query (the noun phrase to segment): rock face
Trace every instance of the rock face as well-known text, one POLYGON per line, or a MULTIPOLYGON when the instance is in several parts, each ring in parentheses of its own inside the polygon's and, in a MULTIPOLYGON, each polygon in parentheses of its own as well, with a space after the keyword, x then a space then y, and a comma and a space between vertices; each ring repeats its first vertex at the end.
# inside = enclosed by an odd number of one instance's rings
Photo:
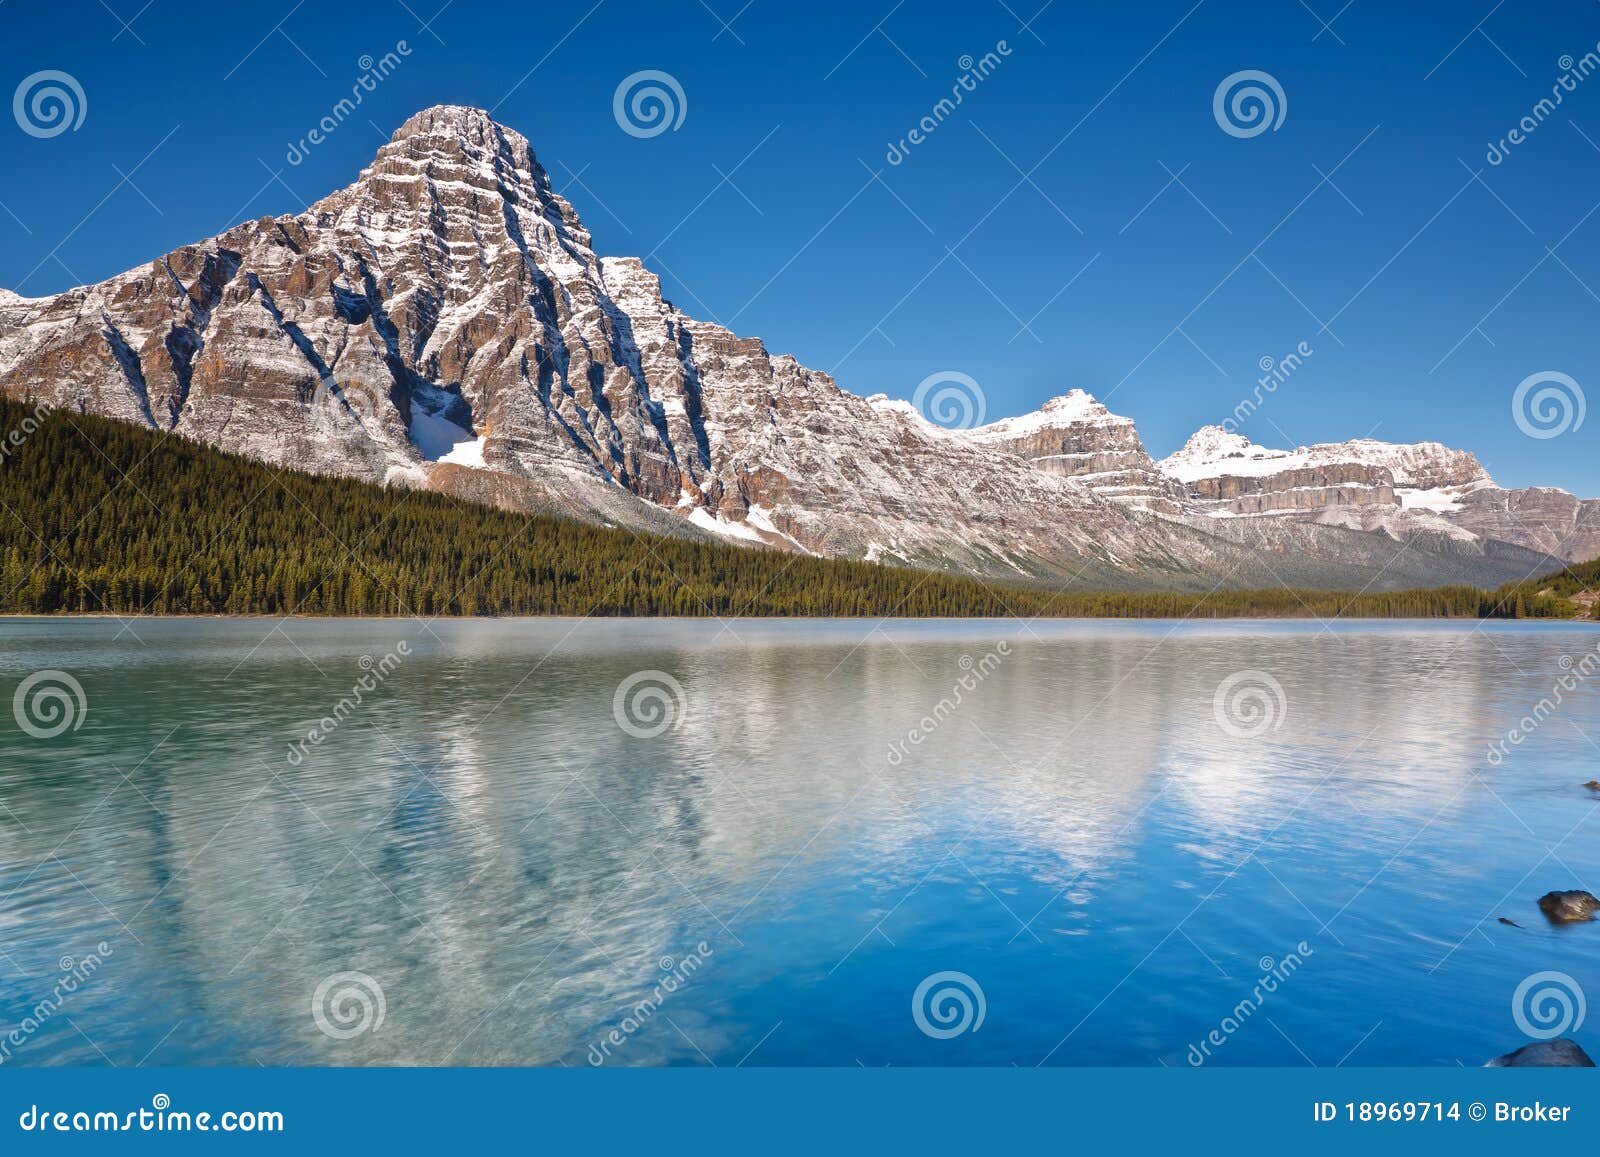
POLYGON ((1403 445, 1364 439, 1285 450, 1263 447, 1221 427, 1209 426, 1197 431, 1183 448, 1158 464, 1161 473, 1181 487, 1185 498, 1200 512, 1214 518, 1262 515, 1289 515, 1320 523, 1395 534, 1436 533, 1459 539, 1506 542, 1575 562, 1600 556, 1600 500, 1581 500, 1557 489, 1504 490, 1496 485, 1473 455, 1432 442, 1403 445))
POLYGON ((1600 899, 1586 891, 1576 890, 1548 892, 1537 901, 1540 908, 1552 923, 1588 922, 1595 920, 1595 913, 1600 911, 1600 899))
POLYGON ((1567 1038, 1533 1043, 1491 1060, 1484 1067, 1596 1067, 1595 1063, 1577 1043, 1567 1038))
POLYGON ((1581 500, 1562 490, 1540 487, 1511 490, 1491 486, 1471 489, 1460 496, 1459 509, 1446 515, 1452 521, 1482 537, 1512 542, 1575 562, 1600 557, 1600 500, 1581 500))
MULTIPOLYGON (((1522 512, 1482 500, 1481 534, 1456 525, 1369 525, 1225 526, 1215 513, 1322 512, 1337 506, 1391 510, 1401 487, 1492 487, 1460 461, 1383 462, 1316 461, 1283 485, 1156 467, 1131 424, 1077 390, 1031 414, 963 432, 932 425, 906 403, 845 393, 826 375, 674 308, 638 259, 600 257, 572 206, 555 191, 524 137, 476 109, 440 105, 408 119, 354 183, 293 216, 256 219, 105 281, 35 300, 0 291, 0 387, 7 395, 166 429, 283 466, 450 492, 488 502, 646 529, 835 555, 1095 585, 1206 589, 1219 584, 1395 588, 1453 581, 1492 583, 1557 566, 1542 550, 1505 545, 1522 512), (1307 493, 1344 496, 1319 508, 1307 493)), ((1563 542, 1564 527, 1593 526, 1577 501, 1550 490, 1541 542, 1563 542)))

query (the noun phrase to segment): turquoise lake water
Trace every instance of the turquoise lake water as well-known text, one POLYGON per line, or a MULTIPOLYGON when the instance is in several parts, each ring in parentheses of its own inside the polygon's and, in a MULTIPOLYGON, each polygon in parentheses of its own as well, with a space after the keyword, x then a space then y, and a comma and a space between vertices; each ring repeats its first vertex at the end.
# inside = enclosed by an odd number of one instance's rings
POLYGON ((444 1064, 1477 1065, 1556 1025, 1600 1057, 1599 924, 1551 927, 1535 903, 1549 889, 1600 887, 1600 724, 1600 676, 1585 677, 1600 631, 1554 624, 705 621, 85 620, 0 621, 0 1061, 11 1064, 444 1064))

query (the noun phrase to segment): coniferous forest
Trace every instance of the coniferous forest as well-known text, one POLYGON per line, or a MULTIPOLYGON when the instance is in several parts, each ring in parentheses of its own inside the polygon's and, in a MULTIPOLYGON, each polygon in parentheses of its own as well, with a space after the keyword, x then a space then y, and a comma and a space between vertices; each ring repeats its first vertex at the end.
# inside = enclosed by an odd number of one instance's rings
POLYGON ((0 431, 10 432, 0 451, 0 613, 412 615, 1171 617, 1572 617, 1577 609, 1569 597, 1596 581, 1595 563, 1491 592, 1468 587, 1361 594, 1283 589, 1208 593, 1060 592, 1037 585, 1005 585, 942 573, 649 535, 461 502, 446 496, 279 470, 183 439, 88 415, 48 412, 0 398, 0 431))

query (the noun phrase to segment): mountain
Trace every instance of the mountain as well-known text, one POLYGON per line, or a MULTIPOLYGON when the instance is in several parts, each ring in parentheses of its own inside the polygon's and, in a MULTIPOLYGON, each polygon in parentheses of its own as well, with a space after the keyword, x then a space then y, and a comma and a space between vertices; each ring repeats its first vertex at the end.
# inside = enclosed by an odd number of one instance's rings
POLYGON ((1184 447, 1158 464, 1159 473, 1182 488, 1188 505, 1213 518, 1278 515, 1399 536, 1435 532, 1453 535, 1465 542, 1492 540, 1523 546, 1577 563, 1600 556, 1600 500, 1582 500, 1552 487, 1509 490, 1498 487, 1473 455, 1432 442, 1399 445, 1364 439, 1285 450, 1262 447, 1223 427, 1207 426, 1196 432, 1184 447))
POLYGON ((1164 476, 1146 451, 1131 419, 1110 413, 1106 407, 1080 388, 1047 402, 1037 412, 1000 420, 970 431, 968 437, 979 444, 1020 455, 1048 473, 1075 479, 1102 496, 1143 509, 1173 514, 1181 513, 1182 486, 1164 476))
MULTIPOLYGON (((1031 414, 960 432, 931 424, 907 403, 845 392, 827 375, 676 309, 638 259, 598 256, 574 208, 555 191, 524 137, 476 109, 441 105, 410 117, 353 183, 294 215, 251 221, 105 281, 36 300, 0 292, 0 390, 12 398, 106 416, 199 440, 270 464, 433 490, 521 511, 554 512, 593 522, 833 556, 1074 584, 1207 589, 1216 585, 1394 589, 1460 581, 1489 585, 1560 567, 1559 503, 1550 507, 1545 534, 1516 538, 1526 499, 1484 500, 1475 529, 1450 519, 1346 520, 1319 517, 1223 518, 1232 511, 1233 474, 1190 478, 1148 456, 1132 424, 1077 390, 1031 414)), ((1381 488, 1382 463, 1350 464, 1350 478, 1333 489, 1381 488)))

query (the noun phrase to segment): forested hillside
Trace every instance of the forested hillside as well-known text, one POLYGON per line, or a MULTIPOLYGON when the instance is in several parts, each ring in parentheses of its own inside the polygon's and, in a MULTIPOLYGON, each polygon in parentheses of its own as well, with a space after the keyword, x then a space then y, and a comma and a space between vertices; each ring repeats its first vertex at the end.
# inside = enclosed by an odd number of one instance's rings
POLYGON ((1285 590, 1182 594, 1057 592, 1035 586, 990 584, 958 576, 624 531, 465 503, 436 494, 282 471, 183 439, 87 415, 47 412, 0 400, 0 613, 410 615, 606 615, 1290 617, 1569 617, 1576 611, 1564 588, 1546 597, 1539 582, 1487 592, 1467 587, 1363 595, 1285 590))

